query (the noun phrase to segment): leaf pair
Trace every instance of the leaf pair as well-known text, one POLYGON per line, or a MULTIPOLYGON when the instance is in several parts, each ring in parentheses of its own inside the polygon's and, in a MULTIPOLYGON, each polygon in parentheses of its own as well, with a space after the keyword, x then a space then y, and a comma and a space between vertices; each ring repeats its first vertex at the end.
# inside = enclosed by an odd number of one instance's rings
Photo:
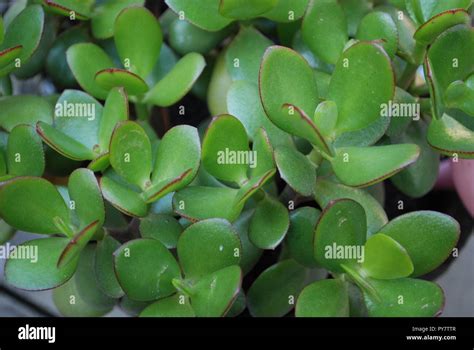
POLYGON ((193 127, 183 125, 172 128, 165 135, 161 141, 154 160, 150 141, 144 129, 137 122, 125 121, 119 124, 113 132, 110 144, 110 163, 115 173, 119 175, 119 179, 113 179, 111 175, 106 174, 101 180, 101 187, 104 197, 119 210, 129 215, 142 217, 147 215, 149 204, 161 198, 167 194, 178 190, 188 185, 196 175, 200 164, 201 149, 197 130, 193 127))

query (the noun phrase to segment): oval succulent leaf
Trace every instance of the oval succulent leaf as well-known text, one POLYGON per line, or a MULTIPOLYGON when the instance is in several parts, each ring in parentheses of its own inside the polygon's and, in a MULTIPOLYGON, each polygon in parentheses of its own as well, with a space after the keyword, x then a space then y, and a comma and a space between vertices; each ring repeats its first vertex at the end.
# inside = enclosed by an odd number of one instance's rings
POLYGON ((143 238, 151 238, 159 240, 164 245, 169 249, 176 248, 177 243, 179 237, 183 230, 183 228, 176 219, 172 216, 163 214, 159 214, 151 213, 151 214, 141 220, 140 219, 139 229, 140 233, 143 238))
POLYGON ((131 189, 120 184, 107 176, 105 176, 100 179, 100 187, 104 198, 112 204, 115 208, 129 216, 142 217, 146 216, 148 212, 148 206, 139 193, 131 189))
POLYGON ((114 26, 114 39, 117 50, 123 65, 128 69, 142 77, 146 77, 152 70, 158 58, 163 40, 162 32, 159 23, 153 14, 147 9, 143 7, 130 7, 123 10, 116 19, 114 26))
POLYGON ((66 0, 43 0, 43 5, 50 11, 57 14, 67 17, 71 18, 71 16, 74 16, 74 19, 84 21, 89 19, 91 10, 90 1, 83 1, 85 2, 66 0))
POLYGON ((296 21, 301 18, 304 14, 308 4, 308 0, 279 0, 275 7, 269 11, 263 14, 263 18, 264 17, 276 22, 289 23, 296 21))
POLYGON ((247 181, 243 186, 239 189, 233 204, 234 207, 238 207, 243 204, 254 194, 260 189, 272 178, 276 171, 273 167, 272 169, 259 176, 256 176, 247 181))
POLYGON ((132 299, 139 301, 147 301, 154 300, 171 295, 175 290, 171 282, 175 278, 180 278, 180 269, 178 264, 173 256, 160 241, 152 239, 138 239, 127 242, 114 252, 114 265, 118 280, 125 293, 132 299))
POLYGON ((35 126, 38 121, 42 121, 51 125, 53 121, 53 109, 50 103, 40 96, 27 95, 16 96, 5 96, 0 98, 0 127, 9 132, 11 132, 14 127, 21 124, 26 124, 35 126))
POLYGON ((456 81, 450 84, 447 89, 445 93, 444 99, 447 107, 459 109, 473 117, 474 115, 474 74, 469 79, 471 82, 456 81))
POLYGON ((108 91, 115 87, 122 87, 126 90, 128 94, 133 95, 140 95, 145 93, 148 91, 148 87, 145 81, 137 75, 127 70, 115 68, 107 68, 97 72, 94 79, 98 86, 108 91))
POLYGON ((64 238, 52 237, 51 238, 37 239, 25 242, 20 245, 24 249, 36 250, 37 254, 37 261, 25 259, 8 259, 5 266, 5 277, 7 282, 17 288, 28 290, 42 290, 54 288, 64 283, 69 280, 76 270, 78 259, 74 258, 70 263, 58 268, 57 263, 60 255, 68 243, 68 239, 64 238))
POLYGON ((383 41, 382 46, 390 57, 393 59, 398 49, 398 29, 393 19, 389 14, 382 12, 371 12, 363 18, 358 28, 356 38, 360 40, 370 41, 381 40, 383 41))
POLYGON ((336 103, 338 111, 338 116, 336 128, 339 133, 363 128, 380 118, 381 106, 393 98, 395 90, 395 80, 390 60, 386 53, 376 44, 368 42, 361 42, 352 46, 343 53, 337 63, 329 86, 328 99, 336 103))
POLYGON ((110 140, 115 127, 119 122, 127 120, 129 116, 129 107, 127 94, 123 88, 112 88, 107 97, 102 113, 101 122, 100 121, 98 140, 99 138, 99 145, 102 152, 107 152, 109 149, 110 140))
POLYGON ((323 61, 331 64, 335 64, 343 50, 348 38, 348 29, 345 15, 343 10, 336 0, 312 0, 309 5, 304 18, 302 26, 302 31, 303 39, 315 55, 322 59, 323 61))
POLYGON ((103 239, 98 242, 95 254, 95 265, 94 270, 98 288, 107 295, 112 298, 119 298, 123 296, 124 292, 118 282, 114 269, 114 258, 113 253, 120 247, 120 243, 109 235, 105 235, 103 239))
POLYGON ((8 171, 9 175, 22 176, 40 176, 43 174, 45 167, 45 162, 43 146, 40 138, 33 127, 28 125, 17 125, 11 132, 8 139, 7 152, 6 156, 8 171))
POLYGON ((335 158, 331 160, 332 167, 336 175, 344 184, 355 187, 365 187, 384 180, 400 171, 404 168, 416 161, 420 154, 420 150, 418 146, 414 144, 401 144, 397 145, 380 146, 366 147, 345 147, 337 149, 335 158))
POLYGON ((0 216, 11 226, 23 231, 47 234, 55 234, 61 232, 55 223, 59 217, 67 226, 69 223, 69 212, 63 199, 54 185, 42 178, 26 177, 19 177, 0 184, 0 216), (16 205, 11 205, 11 203, 16 203, 16 205), (43 203, 48 203, 47 207, 43 203))
POLYGON ((79 232, 71 239, 63 250, 61 254, 58 259, 57 264, 58 268, 62 268, 68 264, 80 255, 81 251, 85 248, 87 244, 92 238, 97 230, 100 226, 99 221, 95 221, 85 227, 79 232))
POLYGON ((327 280, 317 281, 305 287, 299 296, 296 304, 295 313, 296 317, 349 317, 349 296, 347 288, 343 281, 335 279, 331 280, 327 280))
POLYGON ((190 226, 181 234, 177 244, 177 251, 180 263, 186 278, 199 278, 228 266, 239 264, 241 253, 241 244, 238 236, 228 221, 221 219, 210 219, 201 221, 190 226))
POLYGON ((251 0, 250 2, 247 0, 220 0, 219 8, 219 12, 222 16, 233 19, 242 20, 246 20, 254 18, 272 9, 278 2, 278 0, 251 0))
POLYGON ((22 45, 18 45, 13 47, 4 49, 0 51, 0 70, 2 69, 9 64, 18 57, 21 53, 23 49, 22 45))
POLYGON ((148 306, 140 313, 139 317, 196 317, 195 313, 190 303, 189 298, 185 298, 184 295, 178 293, 169 297, 161 299, 148 306))
POLYGON ((419 211, 400 216, 393 220, 382 228, 379 232, 392 238, 405 248, 409 255, 413 263, 414 269, 412 276, 420 276, 432 271, 444 262, 449 256, 456 244, 459 238, 460 230, 458 222, 452 218, 444 214, 430 211, 419 211))

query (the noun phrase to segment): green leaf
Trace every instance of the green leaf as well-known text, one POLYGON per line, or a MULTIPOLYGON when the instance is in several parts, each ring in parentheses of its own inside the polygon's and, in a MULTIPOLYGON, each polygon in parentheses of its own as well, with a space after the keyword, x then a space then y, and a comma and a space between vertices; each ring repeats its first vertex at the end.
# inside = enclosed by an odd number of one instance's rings
POLYGON ((23 49, 22 45, 17 45, 17 46, 9 48, 4 49, 0 51, 0 69, 4 68, 6 66, 16 59, 21 53, 23 49))
POLYGON ((247 80, 250 82, 256 82, 258 78, 260 65, 261 60, 267 48, 272 45, 272 41, 267 38, 254 28, 252 27, 241 27, 239 32, 230 44, 225 53, 226 68, 233 80, 247 80))
POLYGON ((55 234, 61 232, 55 224, 56 218, 61 219, 65 224, 69 224, 69 213, 65 203, 55 186, 46 180, 41 178, 27 177, 20 177, 1 183, 0 188, 0 216, 11 226, 23 231, 47 234, 55 234))
POLYGON ((320 0, 316 1, 312 0, 309 5, 302 24, 302 31, 303 39, 315 55, 322 59, 323 61, 331 64, 335 64, 343 50, 348 38, 348 28, 344 12, 342 8, 336 0, 320 0))
POLYGON ((43 98, 38 96, 28 95, 18 95, 16 96, 5 96, 0 98, 0 127, 9 132, 11 132, 16 125, 25 124, 35 126, 38 121, 42 121, 51 125, 53 121, 53 107, 43 98))
POLYGON ((402 215, 393 220, 381 229, 380 232, 392 238, 403 246, 407 251, 414 265, 414 270, 412 276, 420 276, 432 271, 440 265, 446 260, 457 243, 460 231, 458 222, 447 215, 430 211, 419 211, 402 215))
POLYGON ((370 13, 363 18, 358 28, 356 36, 357 40, 373 41, 378 40, 382 41, 381 45, 389 56, 393 59, 398 49, 398 29, 392 17, 387 13, 375 11, 370 13))
MULTIPOLYGON (((32 5, 24 8, 11 22, 6 29, 5 36, 3 42, 0 46, 0 51, 9 48, 20 46, 23 47, 17 58, 20 60, 21 65, 24 65, 31 57, 38 47, 43 33, 45 17, 42 7, 38 5, 32 5)), ((5 75, 14 70, 17 69, 14 62, 11 62, 10 64, 0 70, 0 76, 5 75)))
POLYGON ((115 269, 119 283, 129 298, 139 301, 145 301, 154 300, 168 296, 174 292, 174 288, 171 282, 173 278, 178 278, 180 275, 180 269, 178 264, 173 256, 159 240, 149 239, 136 239, 128 242, 115 251, 114 256, 115 269))
POLYGON ((109 150, 109 146, 113 131, 118 122, 127 120, 129 116, 129 107, 127 94, 123 88, 112 88, 110 91, 105 102, 100 123, 98 139, 99 139, 99 145, 102 152, 109 150))
POLYGON ((239 217, 233 224, 234 229, 236 230, 239 236, 241 243, 242 247, 240 265, 242 269, 244 274, 248 274, 259 260, 263 252, 264 251, 256 247, 250 241, 248 235, 249 224, 254 211, 252 210, 248 210, 244 212, 239 217))
POLYGON ((177 293, 177 294, 159 300, 146 307, 139 315, 141 317, 195 317, 194 311, 190 304, 189 299, 182 295, 177 293))
POLYGON ((179 223, 173 216, 162 214, 157 214, 151 213, 151 214, 141 220, 140 219, 139 229, 140 233, 143 238, 151 238, 159 240, 165 247, 169 249, 176 248, 177 242, 179 237, 183 230, 182 226, 179 223))
POLYGON ((229 204, 234 203, 239 190, 223 187, 189 186, 175 193, 173 197, 173 210, 179 215, 192 221, 196 221, 213 218, 222 218, 232 222, 238 217, 245 203, 235 206, 229 204), (204 201, 207 205, 203 205, 204 201))
POLYGON ((60 268, 57 267, 57 261, 63 249, 68 243, 68 239, 64 238, 53 237, 49 238, 32 240, 21 244, 18 249, 23 249, 36 252, 36 259, 8 259, 5 265, 5 278, 7 283, 17 288, 28 290, 42 290, 54 288, 64 283, 69 280, 76 270, 78 259, 74 259, 68 264, 60 268))
POLYGON ((315 258, 320 265, 334 272, 344 272, 340 264, 352 264, 356 262, 360 262, 363 257, 363 248, 367 235, 366 214, 363 207, 358 203, 351 199, 344 198, 333 201, 326 207, 319 218, 315 231, 313 243, 315 258))
POLYGON ((242 272, 239 266, 233 265, 224 268, 207 275, 198 280, 192 287, 191 303, 197 317, 219 317, 224 316, 228 312, 239 292, 242 279, 242 272))
POLYGON ((69 177, 68 187, 70 198, 74 203, 74 211, 79 221, 79 224, 81 229, 93 222, 97 221, 100 228, 103 225, 105 220, 105 210, 101 192, 99 186, 98 182, 93 172, 88 169, 81 168, 73 171, 69 177))
POLYGON ((252 1, 244 0, 221 0, 219 6, 219 12, 222 16, 233 19, 240 20, 246 20, 254 18, 267 12, 271 10, 277 4, 279 0, 250 0, 252 1))
POLYGON ((91 22, 91 29, 93 34, 95 38, 100 39, 104 39, 111 38, 114 34, 114 24, 118 16, 125 8, 136 5, 137 6, 143 6, 145 2, 144 0, 122 0, 115 2, 104 2, 99 4, 95 7, 91 22))
POLYGON ((140 194, 133 190, 118 183, 107 176, 105 176, 100 179, 100 187, 104 198, 120 211, 130 216, 143 217, 147 215, 148 211, 148 207, 140 194))
POLYGON ((275 151, 275 159, 281 178, 292 188, 298 193, 304 196, 309 196, 313 194, 314 185, 316 182, 316 170, 314 166, 307 157, 293 148, 289 147, 278 147, 275 151))
POLYGON ((143 190, 147 188, 150 184, 150 175, 152 167, 152 152, 150 140, 142 127, 134 121, 122 121, 115 129, 112 135, 110 146, 110 162, 114 170, 123 178, 129 182, 138 186, 143 190))
POLYGON ((470 16, 468 12, 462 9, 455 9, 453 10, 449 10, 436 15, 419 27, 417 31, 415 32, 414 37, 419 43, 426 46, 430 44, 442 33, 449 28, 459 24, 463 24, 470 25, 470 16))
POLYGON ((295 313, 296 317, 349 317, 349 296, 347 288, 343 281, 335 279, 328 279, 326 280, 317 281, 305 287, 299 296, 296 304, 295 313))
POLYGON ((250 160, 249 155, 251 155, 249 148, 249 141, 245 129, 238 119, 230 115, 222 115, 213 119, 208 127, 203 140, 202 151, 202 159, 204 168, 213 176, 221 180, 242 183, 247 180, 247 171, 250 160))
POLYGON ((301 18, 304 14, 308 4, 308 0, 279 0, 276 6, 271 10, 263 14, 263 18, 264 17, 276 22, 282 22, 286 23, 295 21, 301 18))
POLYGON ((250 222, 249 231, 249 240, 257 247, 263 249, 275 249, 281 242, 284 238, 288 230, 290 224, 288 211, 285 206, 278 201, 266 195, 264 199, 259 202, 250 222))
POLYGON ((269 139, 267 132, 263 128, 259 128, 256 132, 253 141, 252 146, 252 150, 256 155, 255 164, 250 166, 250 174, 251 178, 257 177, 263 175, 269 171, 275 168, 275 164, 272 144, 269 139))
POLYGON ((112 67, 113 63, 112 61, 102 48, 92 43, 79 43, 71 46, 66 52, 68 64, 76 79, 81 87, 90 94, 95 97, 103 100, 107 97, 108 91, 97 84, 95 80, 95 76, 98 71, 112 67))
POLYGON ((121 60, 125 67, 142 77, 146 77, 152 70, 158 58, 163 39, 161 28, 155 16, 147 9, 143 7, 131 7, 123 10, 118 16, 114 25, 114 39, 116 48, 121 60))
POLYGON ((362 268, 368 276, 379 279, 395 279, 410 276, 414 270, 413 264, 405 248, 392 238, 384 234, 379 233, 370 237, 365 244, 365 248, 364 259, 362 263, 362 268))
POLYGON ((400 144, 396 145, 365 147, 345 147, 337 149, 335 158, 331 160, 332 167, 336 175, 344 184, 355 187, 365 187, 381 181, 395 174, 416 161, 420 154, 420 150, 418 146, 413 144, 400 144))
POLYGON ((231 306, 225 316, 226 317, 236 317, 240 315, 245 311, 246 307, 246 298, 245 294, 241 289, 238 293, 238 294, 234 299, 231 306))
POLYGON ((92 238, 97 230, 100 226, 99 221, 95 221, 85 227, 72 238, 63 250, 61 254, 58 259, 57 264, 58 268, 65 266, 78 257, 83 250, 87 244, 92 238))
POLYGON ((270 180, 276 173, 276 169, 272 168, 260 176, 256 176, 247 181, 243 186, 239 189, 233 204, 234 207, 238 207, 246 202, 250 198, 270 180))
POLYGON ((303 289, 307 273, 306 269, 291 259, 282 261, 268 268, 260 274, 250 287, 247 296, 247 303, 250 314, 255 317, 281 317, 287 314, 293 308, 293 304, 289 302, 292 299, 296 299, 301 290, 303 289))
POLYGON ((447 89, 445 93, 444 99, 447 107, 459 109, 473 117, 474 115, 474 74, 465 82, 461 81, 456 81, 450 84, 447 89))
POLYGON ((94 1, 86 1, 64 0, 42 0, 44 6, 50 11, 57 14, 67 17, 71 18, 72 15, 77 20, 85 21, 89 19, 91 12, 91 8, 94 1))
POLYGON ((290 212, 290 226, 285 240, 286 246, 291 257, 299 263, 307 267, 313 267, 318 266, 314 256, 313 245, 313 238, 316 225, 321 213, 319 210, 312 207, 302 207, 290 212))
POLYGON ((200 166, 201 150, 199 135, 196 128, 184 125, 174 127, 166 132, 159 145, 155 160, 152 181, 153 186, 145 194, 148 202, 154 201, 173 191, 176 191, 188 185, 195 177, 200 166), (149 191, 150 196, 147 195, 149 191))
POLYGON ((199 2, 183 0, 165 0, 165 2, 175 13, 180 14, 188 21, 197 26, 205 30, 212 31, 217 31, 225 27, 232 22, 232 20, 223 16, 219 12, 219 6, 220 0, 207 0, 204 2, 199 2))
POLYGON ((428 0, 406 0, 406 6, 408 11, 413 19, 419 23, 417 24, 422 24, 426 22, 433 17, 445 11, 459 8, 468 9, 472 3, 472 0, 448 0, 444 1, 428 0))
POLYGON ((179 60, 170 72, 153 87, 145 96, 143 102, 150 103, 158 106, 167 107, 177 102, 187 94, 203 71, 206 65, 204 57, 197 53, 189 53, 179 60))
POLYGON ((389 57, 377 44, 366 42, 361 42, 352 46, 342 54, 336 66, 329 86, 328 99, 336 103, 338 111, 338 116, 336 128, 339 133, 363 128, 380 118, 380 110, 382 105, 393 98, 395 90, 395 82, 394 75, 389 57))
POLYGON ((21 176, 40 176, 43 174, 45 167, 45 161, 43 147, 41 139, 37 134, 32 126, 26 125, 17 125, 11 132, 8 139, 7 153, 6 157, 8 168, 8 172, 10 175, 21 176))
POLYGON ((348 198, 353 200, 360 204, 364 208, 367 218, 367 228, 369 236, 377 231, 389 221, 383 208, 377 200, 368 193, 360 189, 350 187, 328 181, 318 177, 316 184, 315 191, 315 199, 322 208, 328 206, 331 201, 344 198, 348 198))
POLYGON ((466 127, 455 119, 445 114, 439 120, 433 119, 429 126, 427 135, 428 143, 437 151, 450 157, 457 155, 462 158, 474 158, 474 132, 466 127))
POLYGON ((238 264, 240 260, 241 250, 241 244, 238 236, 228 221, 221 219, 211 219, 201 221, 190 226, 183 232, 179 238, 177 246, 177 252, 181 266, 186 278, 198 278, 217 271, 225 267, 238 264))
POLYGON ((324 138, 325 137, 331 139, 333 138, 334 131, 337 121, 337 116, 338 114, 337 109, 337 105, 332 101, 322 101, 317 107, 315 111, 313 116, 313 120, 315 124, 320 131, 324 138))
POLYGON ((145 93, 148 91, 148 87, 145 81, 137 75, 127 70, 115 68, 107 68, 97 72, 94 79, 98 86, 108 91, 116 87, 124 87, 128 94, 133 95, 140 95, 145 93))
POLYGON ((5 29, 3 17, 0 16, 0 45, 3 42, 4 38, 4 29, 5 29))
POLYGON ((368 311, 369 316, 374 317, 432 317, 440 314, 444 304, 444 295, 442 289, 436 284, 428 281, 406 278, 401 279, 389 280, 379 280, 371 279, 370 283, 375 289, 380 299, 380 301, 366 294, 364 296, 368 311))
POLYGON ((114 269, 114 260, 113 253, 120 247, 120 243, 107 234, 102 240, 97 243, 95 259, 95 276, 97 281, 97 285, 100 290, 111 298, 119 298, 123 296, 124 292, 118 282, 114 269))
MULTIPOLYGON (((372 10, 373 5, 370 0, 346 0, 339 3, 345 13, 349 35, 350 37, 355 37, 358 28, 363 17, 372 10)), ((403 2, 405 0, 399 0, 403 2)))

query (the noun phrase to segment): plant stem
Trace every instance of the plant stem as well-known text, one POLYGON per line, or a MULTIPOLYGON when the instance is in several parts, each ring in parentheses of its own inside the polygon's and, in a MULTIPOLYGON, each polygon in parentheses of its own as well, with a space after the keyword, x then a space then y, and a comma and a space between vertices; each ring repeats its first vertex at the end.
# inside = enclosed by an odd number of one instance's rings
POLYGON ((352 281, 371 296, 377 300, 381 300, 377 292, 369 282, 365 279, 360 270, 360 269, 350 267, 344 264, 341 264, 341 266, 345 271, 352 281))
POLYGON ((150 115, 147 104, 135 103, 135 108, 136 116, 138 120, 149 120, 150 115))

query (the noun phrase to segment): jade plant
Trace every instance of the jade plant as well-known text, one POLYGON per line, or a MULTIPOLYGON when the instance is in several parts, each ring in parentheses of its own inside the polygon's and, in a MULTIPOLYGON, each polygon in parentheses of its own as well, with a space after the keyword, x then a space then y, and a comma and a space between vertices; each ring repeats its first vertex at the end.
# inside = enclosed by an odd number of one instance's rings
MULTIPOLYGON (((443 311, 444 293, 428 276, 456 252, 461 229, 455 218, 431 210, 411 211, 384 201, 388 185, 412 201, 429 194, 437 182, 440 159, 456 166, 474 157, 474 38, 471 0, 169 0, 147 4, 142 0, 20 0, 9 5, 0 20, 0 242, 7 243, 19 230, 35 236, 13 248, 27 255, 11 254, 5 264, 5 281, 11 286, 31 291, 52 289, 52 298, 60 313, 66 316, 103 316, 118 305, 131 316, 158 317, 284 316, 290 313, 298 317, 364 317, 437 316, 443 311)), ((455 183, 465 203, 472 203, 472 179, 461 169, 455 183)))

